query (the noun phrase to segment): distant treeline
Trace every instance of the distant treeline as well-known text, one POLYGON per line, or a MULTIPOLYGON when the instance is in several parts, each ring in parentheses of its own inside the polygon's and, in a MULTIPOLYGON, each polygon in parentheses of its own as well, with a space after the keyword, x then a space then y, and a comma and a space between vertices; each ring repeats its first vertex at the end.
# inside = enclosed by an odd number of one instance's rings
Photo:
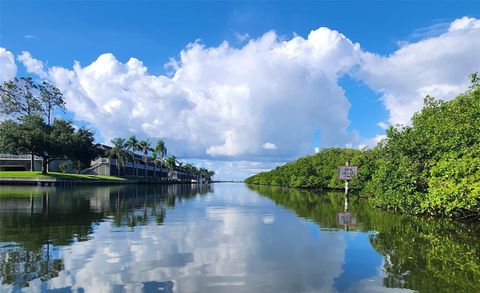
POLYGON ((396 211, 408 213, 436 215, 463 218, 480 218, 480 82, 477 74, 472 74, 472 84, 468 90, 451 101, 436 100, 428 95, 425 99, 423 109, 414 115, 410 126, 391 126, 386 133, 386 138, 374 148, 361 150, 334 148, 324 149, 313 155, 304 157, 268 172, 261 173, 246 179, 246 183, 292 187, 315 188, 341 188, 345 185, 337 177, 337 166, 344 165, 346 160, 350 160, 350 164, 359 166, 359 176, 350 182, 350 187, 359 191, 361 195, 369 198, 374 205, 396 211))

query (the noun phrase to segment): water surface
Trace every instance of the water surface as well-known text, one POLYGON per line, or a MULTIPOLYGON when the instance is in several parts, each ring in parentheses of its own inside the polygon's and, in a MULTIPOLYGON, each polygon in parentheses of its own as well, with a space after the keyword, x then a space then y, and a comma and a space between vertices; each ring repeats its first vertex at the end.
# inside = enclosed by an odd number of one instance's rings
POLYGON ((197 186, 184 185, 166 186, 113 186, 65 188, 12 187, 0 186, 0 291, 109 292, 395 292, 480 292, 480 227, 450 221, 400 216, 371 208, 365 201, 352 197, 349 201, 350 223, 343 223, 344 198, 342 193, 318 193, 262 187, 250 187, 240 184, 218 184, 197 186))

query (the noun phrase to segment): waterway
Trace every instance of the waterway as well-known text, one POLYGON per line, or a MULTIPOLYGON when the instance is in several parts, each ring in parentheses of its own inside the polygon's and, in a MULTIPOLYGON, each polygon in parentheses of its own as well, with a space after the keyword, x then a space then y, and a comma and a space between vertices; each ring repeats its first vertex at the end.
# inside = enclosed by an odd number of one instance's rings
POLYGON ((403 216, 374 209, 364 200, 351 196, 348 202, 348 215, 345 210, 345 199, 342 193, 320 193, 264 187, 251 187, 241 184, 148 186, 146 185, 78 187, 18 187, 0 186, 0 292, 235 292, 480 292, 480 225, 436 219, 403 216))

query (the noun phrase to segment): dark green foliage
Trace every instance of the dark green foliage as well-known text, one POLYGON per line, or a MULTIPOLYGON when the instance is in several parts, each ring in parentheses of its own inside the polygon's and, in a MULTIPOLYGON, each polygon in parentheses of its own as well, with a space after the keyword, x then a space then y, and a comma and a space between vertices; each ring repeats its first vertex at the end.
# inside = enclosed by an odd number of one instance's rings
POLYGON ((67 151, 67 156, 72 162, 71 167, 77 171, 77 175, 81 170, 90 166, 91 161, 98 157, 102 155, 100 149, 93 145, 95 139, 92 131, 88 129, 84 128, 80 128, 75 132, 71 134, 71 143, 70 147, 67 151))
POLYGON ((38 86, 30 77, 23 77, 21 78, 15 78, 2 84, 0 87, 0 114, 15 117, 23 117, 42 113, 42 107, 41 98, 36 93, 38 90, 38 86))
MULTIPOLYGON (((271 185, 290 187, 315 188, 343 188, 344 183, 337 178, 337 166, 344 165, 348 159, 351 165, 361 166, 365 166, 365 170, 369 169, 371 164, 370 161, 371 150, 344 149, 338 148, 330 148, 323 150, 316 154, 301 158, 294 162, 288 163, 269 172, 260 173, 247 179, 246 183, 252 184, 271 185)), ((356 189, 362 189, 369 178, 365 172, 356 179, 351 180, 350 187, 356 189)))
POLYGON ((45 81, 40 84, 35 83, 30 77, 23 77, 21 78, 15 78, 0 85, 0 114, 4 115, 11 118, 16 118, 29 117, 33 115, 43 116, 47 122, 50 126, 52 112, 56 109, 65 110, 65 103, 63 95, 58 88, 45 81))
MULTIPOLYGON (((122 166, 124 169, 123 173, 125 174, 125 164, 128 153, 128 151, 127 140, 123 138, 115 138, 111 140, 111 142, 113 144, 113 148, 108 152, 108 156, 110 159, 115 158, 117 161, 118 174, 120 175, 121 169, 122 166)), ((134 158, 133 152, 132 155, 132 162, 134 158)))
POLYGON ((0 152, 6 153, 17 154, 33 153, 33 154, 38 155, 48 148, 50 143, 48 132, 49 127, 40 116, 33 115, 20 118, 18 122, 11 120, 7 120, 0 123, 0 152))
POLYGON ((304 157, 269 172, 261 173, 246 179, 246 183, 295 187, 324 188, 341 188, 344 184, 336 178, 337 165, 344 165, 345 160, 349 159, 352 165, 359 165, 359 177, 351 182, 350 187, 361 191, 362 195, 368 196, 373 204, 384 208, 405 213, 424 214, 454 217, 480 217, 480 85, 478 77, 475 73, 472 77, 472 84, 467 92, 448 102, 435 99, 427 96, 424 102, 424 108, 413 116, 411 126, 391 127, 387 132, 387 138, 372 150, 326 149, 315 155, 304 157))
POLYGON ((35 115, 19 118, 17 122, 10 119, 0 123, 0 152, 6 153, 17 154, 33 153, 43 159, 42 173, 47 173, 47 164, 57 159, 70 159, 75 162, 89 162, 97 156, 97 152, 93 145, 93 134, 90 130, 82 128, 76 131, 70 121, 55 119, 52 125, 46 124, 42 117, 35 115))
POLYGON ((63 173, 65 173, 65 172, 69 167, 69 165, 65 163, 61 163, 59 166, 60 171, 63 173))
MULTIPOLYGON (((51 117, 53 112, 57 109, 65 112, 65 103, 63 95, 58 88, 45 81, 40 84, 36 83, 29 77, 15 78, 13 80, 5 82, 0 86, 0 119, 3 116, 18 122, 23 119, 22 123, 33 122, 33 120, 45 120, 47 125, 51 125, 51 117)), ((31 148, 22 152, 31 154, 31 171, 34 171, 34 155, 35 151, 32 144, 33 135, 38 137, 38 134, 28 133, 30 141, 28 143, 31 148)), ((23 146, 28 145, 24 142, 23 146)))
POLYGON ((40 100, 42 107, 42 111, 45 116, 47 120, 47 124, 51 124, 51 116, 53 111, 57 108, 65 112, 65 107, 66 103, 65 103, 63 95, 60 90, 49 83, 44 81, 38 87, 40 94, 40 100))
POLYGON ((387 139, 377 147, 378 157, 372 179, 367 185, 365 192, 373 196, 373 201, 376 205, 404 212, 409 212, 457 217, 478 217, 480 213, 480 88, 478 82, 474 82, 470 90, 451 101, 437 101, 430 97, 426 97, 424 108, 413 116, 411 126, 389 129, 387 133, 387 139))

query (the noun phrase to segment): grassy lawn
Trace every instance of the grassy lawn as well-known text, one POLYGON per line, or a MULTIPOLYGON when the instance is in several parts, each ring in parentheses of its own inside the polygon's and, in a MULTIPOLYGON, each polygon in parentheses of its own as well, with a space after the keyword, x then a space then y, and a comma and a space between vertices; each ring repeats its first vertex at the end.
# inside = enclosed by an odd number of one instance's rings
POLYGON ((125 178, 110 176, 89 175, 83 174, 70 174, 64 173, 50 172, 46 175, 42 175, 40 171, 0 171, 0 178, 6 178, 4 177, 15 178, 46 178, 44 179, 51 178, 59 179, 82 180, 126 180, 125 178))

